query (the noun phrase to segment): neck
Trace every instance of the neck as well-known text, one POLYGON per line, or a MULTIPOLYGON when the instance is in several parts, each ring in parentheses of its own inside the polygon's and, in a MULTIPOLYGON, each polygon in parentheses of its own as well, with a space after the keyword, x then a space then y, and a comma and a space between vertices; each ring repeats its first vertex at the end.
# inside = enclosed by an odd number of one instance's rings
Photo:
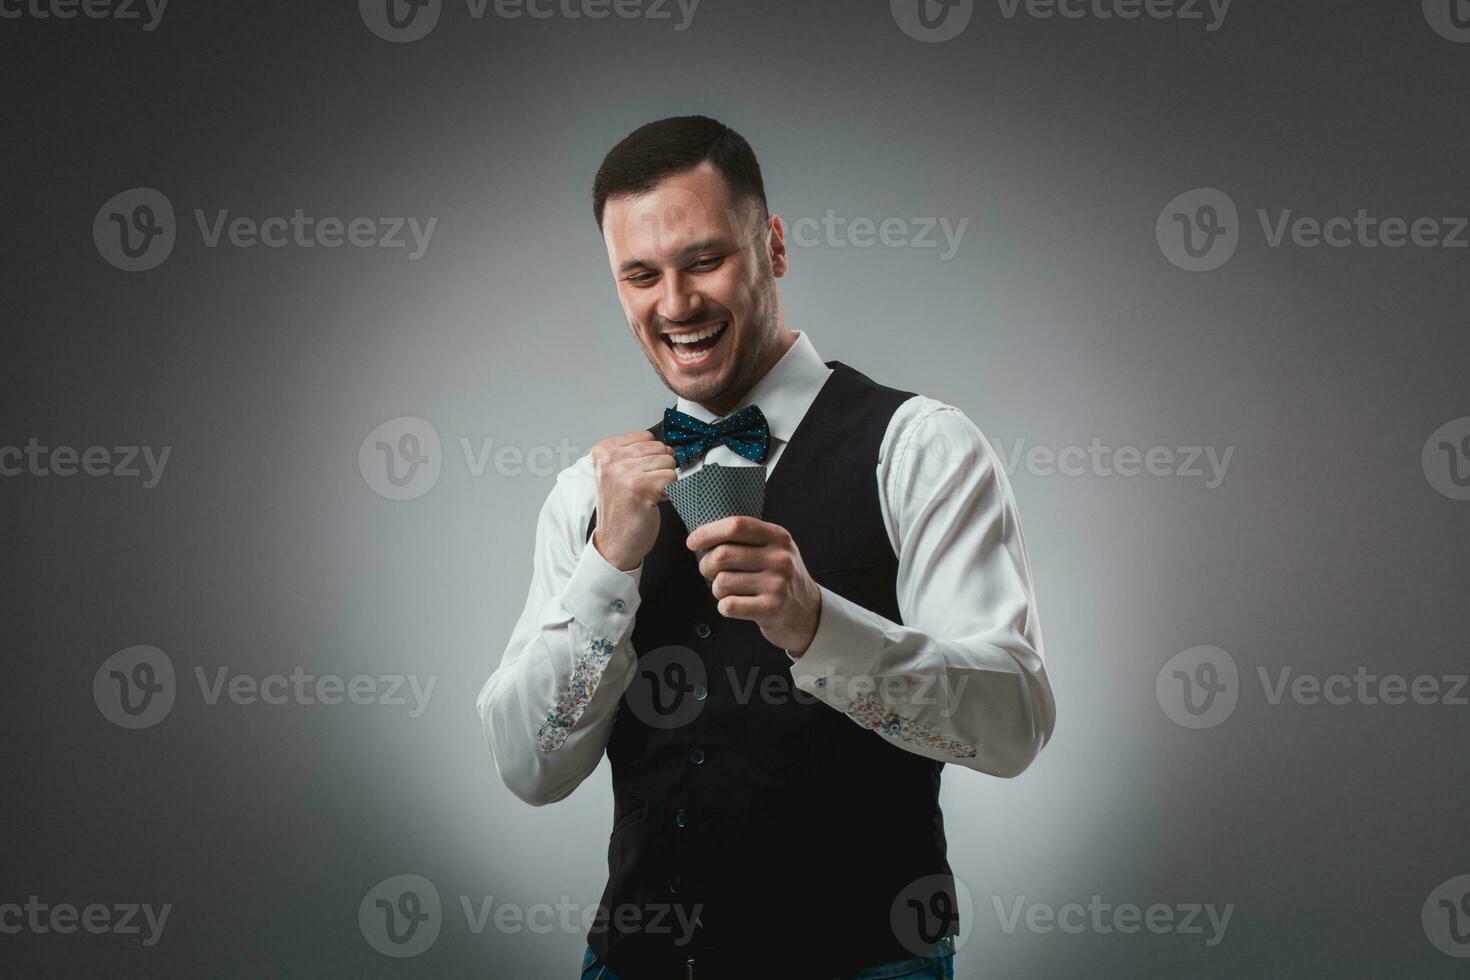
POLYGON ((769 352, 750 383, 735 395, 717 402, 698 402, 702 407, 718 417, 724 417, 742 401, 753 387, 775 366, 796 341, 796 333, 788 328, 769 352))

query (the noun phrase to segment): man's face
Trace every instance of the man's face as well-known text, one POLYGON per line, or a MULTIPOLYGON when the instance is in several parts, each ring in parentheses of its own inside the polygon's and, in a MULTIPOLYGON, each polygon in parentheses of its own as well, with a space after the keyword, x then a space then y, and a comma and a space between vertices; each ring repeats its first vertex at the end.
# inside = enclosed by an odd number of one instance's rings
POLYGON ((628 324, 658 376, 679 396, 725 415, 789 346, 775 281, 788 270, 784 231, 778 216, 763 217, 757 204, 732 205, 724 179, 708 161, 691 170, 668 177, 647 193, 609 198, 604 207, 603 230, 611 266, 628 324))

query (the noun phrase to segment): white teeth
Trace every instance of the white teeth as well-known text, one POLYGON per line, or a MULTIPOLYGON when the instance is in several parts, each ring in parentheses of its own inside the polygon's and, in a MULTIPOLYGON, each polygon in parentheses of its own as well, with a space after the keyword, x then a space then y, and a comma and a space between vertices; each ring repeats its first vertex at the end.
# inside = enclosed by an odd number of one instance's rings
POLYGON ((696 332, 687 334, 670 334, 666 335, 673 344, 689 344, 704 340, 714 336, 721 332, 725 327, 725 322, 720 323, 696 332))

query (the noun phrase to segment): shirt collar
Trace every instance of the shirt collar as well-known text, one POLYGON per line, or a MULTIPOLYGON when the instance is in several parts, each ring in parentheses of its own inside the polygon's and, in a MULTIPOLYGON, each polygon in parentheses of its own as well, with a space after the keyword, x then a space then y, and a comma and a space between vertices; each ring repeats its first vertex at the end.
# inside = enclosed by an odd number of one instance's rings
MULTIPOLYGON (((788 442, 831 372, 803 331, 796 331, 796 340, 780 359, 750 389, 730 414, 751 404, 757 404, 766 418, 772 438, 788 442)), ((698 404, 679 397, 676 406, 677 410, 707 423, 719 418, 698 404)))

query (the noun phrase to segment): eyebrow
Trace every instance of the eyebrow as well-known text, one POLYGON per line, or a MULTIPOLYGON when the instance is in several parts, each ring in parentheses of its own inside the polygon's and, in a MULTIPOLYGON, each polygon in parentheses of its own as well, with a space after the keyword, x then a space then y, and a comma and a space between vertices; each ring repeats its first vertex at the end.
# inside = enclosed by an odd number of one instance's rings
MULTIPOLYGON (((682 262, 687 258, 704 251, 711 250, 726 249, 732 247, 728 239, 721 237, 712 237, 687 245, 679 250, 672 258, 674 263, 682 262)), ((641 268, 656 268, 645 260, 636 258, 627 260, 620 264, 618 268, 618 275, 641 268)))

